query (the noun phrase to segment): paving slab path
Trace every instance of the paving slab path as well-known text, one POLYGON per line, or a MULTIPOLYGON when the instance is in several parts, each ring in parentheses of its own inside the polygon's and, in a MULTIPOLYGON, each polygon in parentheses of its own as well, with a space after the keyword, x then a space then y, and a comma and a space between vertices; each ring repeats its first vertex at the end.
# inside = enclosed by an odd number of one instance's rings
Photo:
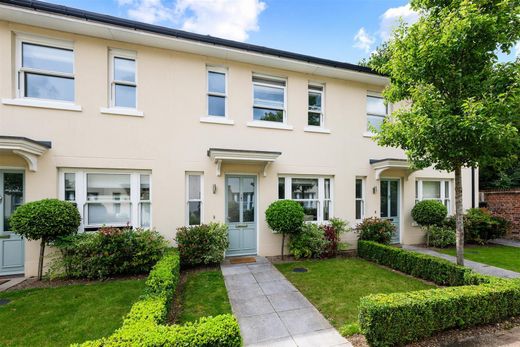
MULTIPOLYGON (((472 261, 465 259, 464 261, 464 265, 472 269, 476 272, 481 274, 488 275, 505 278, 520 278, 520 273, 504 269, 481 263, 472 261)), ((456 263, 456 257, 438 252, 431 249, 415 246, 407 245, 403 245, 402 248, 437 257, 445 259, 451 262, 456 263)))
POLYGON ((351 343, 342 337, 307 299, 264 257, 256 257, 256 263, 238 264, 223 264, 221 267, 233 312, 239 322, 241 333, 245 346, 294 347, 298 346, 303 347, 311 346, 316 347, 352 347, 351 343))
POLYGON ((520 241, 505 239, 495 239, 488 241, 491 243, 506 246, 508 246, 520 248, 520 241))
POLYGON ((1 284, 0 285, 0 292, 5 291, 10 288, 26 280, 26 278, 22 276, 12 276, 8 277, 0 277, 0 282, 4 282, 1 284), (6 282, 2 281, 4 280, 8 280, 6 282))

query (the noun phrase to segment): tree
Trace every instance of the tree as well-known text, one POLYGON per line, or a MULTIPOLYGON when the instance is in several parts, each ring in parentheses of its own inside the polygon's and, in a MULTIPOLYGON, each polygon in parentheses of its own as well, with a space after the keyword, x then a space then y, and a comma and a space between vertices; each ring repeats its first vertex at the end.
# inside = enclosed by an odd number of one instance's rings
POLYGON ((56 199, 45 199, 37 201, 30 202, 20 206, 13 213, 9 221, 12 231, 30 240, 41 240, 40 245, 40 251, 38 271, 38 279, 41 280, 42 276, 45 245, 56 240, 61 237, 70 235, 76 232, 80 224, 80 215, 75 205, 69 202, 56 199))
POLYGON ((424 200, 416 203, 411 212, 413 218, 420 226, 425 227, 426 231, 427 241, 426 245, 429 247, 430 231, 430 227, 434 225, 439 225, 443 222, 447 215, 447 209, 445 205, 441 202, 436 200, 424 200))
POLYGON ((303 207, 297 202, 292 200, 279 200, 270 204, 265 213, 267 223, 274 233, 282 233, 282 242, 281 251, 282 261, 284 258, 284 252, 285 236, 288 234, 294 234, 300 232, 304 221, 304 216, 305 216, 303 207))
POLYGON ((401 102, 402 106, 382 125, 381 132, 375 136, 379 145, 399 147, 404 150, 413 166, 418 169, 432 166, 436 169, 455 172, 456 231, 457 263, 463 265, 463 235, 462 168, 489 165, 496 168, 507 165, 517 160, 520 146, 518 123, 520 100, 520 62, 498 63, 497 52, 510 53, 511 48, 520 38, 520 0, 411 0, 411 7, 420 13, 419 21, 409 27, 401 23, 382 52, 368 62, 371 68, 390 77, 390 84, 384 91, 385 100, 394 103, 401 102))

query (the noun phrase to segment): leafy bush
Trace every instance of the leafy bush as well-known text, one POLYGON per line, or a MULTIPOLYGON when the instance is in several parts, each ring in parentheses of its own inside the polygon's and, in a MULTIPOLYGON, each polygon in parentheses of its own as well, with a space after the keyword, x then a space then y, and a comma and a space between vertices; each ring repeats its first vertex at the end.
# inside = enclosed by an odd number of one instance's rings
POLYGON ((167 241, 157 232, 153 230, 135 229, 127 228, 123 229, 103 227, 96 232, 86 232, 62 238, 53 243, 61 252, 61 257, 56 259, 51 267, 59 275, 63 274, 67 277, 74 278, 100 279, 110 276, 126 274, 137 274, 149 272, 154 265, 162 256, 167 246, 167 241))
POLYGON ((283 260, 285 238, 286 234, 293 235, 300 232, 303 224, 305 215, 303 207, 298 202, 291 200, 279 200, 270 204, 265 213, 267 223, 274 233, 282 233, 282 239, 281 254, 283 260))
POLYGON ((456 235, 455 230, 449 228, 436 226, 431 226, 428 231, 429 235, 429 242, 433 247, 442 248, 453 246, 456 244, 456 235))
POLYGON ((411 212, 413 218, 419 225, 424 226, 428 226, 437 225, 441 224, 447 215, 447 209, 445 205, 439 201, 435 200, 424 200, 416 203, 411 212))
POLYGON ((324 230, 317 225, 312 223, 307 223, 302 226, 301 232, 293 235, 291 237, 289 245, 289 251, 296 259, 305 258, 320 258, 325 249, 327 242, 324 236, 324 230))
POLYGON ((56 199, 45 199, 37 201, 31 202, 22 205, 17 208, 9 219, 9 223, 12 231, 24 237, 29 240, 41 240, 40 247, 40 253, 38 271, 38 279, 42 279, 43 262, 45 245, 61 237, 76 233, 80 224, 81 218, 77 209, 72 203, 56 199))
MULTIPOLYGON (((482 208, 474 208, 468 210, 464 217, 464 230, 465 242, 470 243, 476 243, 481 244, 485 243, 489 240, 499 238, 506 234, 511 227, 511 222, 504 218, 492 214, 489 210, 482 208)), ((449 228, 455 229, 455 216, 450 216, 444 220, 444 225, 449 228)))
POLYGON ((322 227, 324 233, 324 237, 327 242, 324 246, 325 248, 323 254, 324 257, 336 257, 339 247, 341 234, 349 230, 348 223, 340 218, 330 218, 329 224, 320 226, 322 227))
POLYGON ((369 218, 365 218, 361 223, 357 225, 356 229, 359 234, 359 240, 374 241, 383 244, 389 244, 393 235, 396 231, 396 227, 389 220, 385 220, 375 217, 371 217, 369 218))
POLYGON ((182 266, 192 266, 214 264, 220 263, 224 258, 225 252, 229 245, 228 236, 228 226, 222 223, 211 223, 201 225, 186 227, 181 227, 177 229, 176 240, 180 256, 182 266))

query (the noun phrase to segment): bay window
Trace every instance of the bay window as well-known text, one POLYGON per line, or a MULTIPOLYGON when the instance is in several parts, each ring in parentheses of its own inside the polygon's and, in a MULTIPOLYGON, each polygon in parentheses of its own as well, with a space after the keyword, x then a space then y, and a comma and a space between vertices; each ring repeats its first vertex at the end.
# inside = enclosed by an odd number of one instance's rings
POLYGON ((260 76, 255 75, 253 78, 253 119, 256 121, 268 121, 272 122, 285 123, 285 103, 286 81, 279 78, 260 76))
POLYGON ((451 210, 451 184, 450 180, 432 180, 420 179, 415 181, 416 189, 416 201, 429 200, 436 200, 444 204, 448 210, 449 214, 451 210))

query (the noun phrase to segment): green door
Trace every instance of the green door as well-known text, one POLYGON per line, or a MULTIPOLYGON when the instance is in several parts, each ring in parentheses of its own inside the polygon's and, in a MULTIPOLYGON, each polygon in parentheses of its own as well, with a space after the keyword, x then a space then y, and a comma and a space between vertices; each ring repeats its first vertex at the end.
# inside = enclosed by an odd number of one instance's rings
POLYGON ((257 255, 257 249, 256 212, 256 176, 226 176, 226 192, 225 196, 226 202, 226 220, 229 230, 229 247, 226 253, 227 256, 250 255, 257 255))
POLYGON ((397 179, 381 179, 380 186, 380 215, 382 219, 386 219, 391 221, 396 227, 396 231, 393 236, 391 242, 394 243, 400 243, 400 192, 399 194, 400 181, 397 179))
POLYGON ((0 275, 24 274, 24 240, 19 236, 9 231, 10 229, 8 221, 9 218, 16 208, 22 204, 24 200, 24 176, 23 172, 9 171, 0 171, 0 275))

